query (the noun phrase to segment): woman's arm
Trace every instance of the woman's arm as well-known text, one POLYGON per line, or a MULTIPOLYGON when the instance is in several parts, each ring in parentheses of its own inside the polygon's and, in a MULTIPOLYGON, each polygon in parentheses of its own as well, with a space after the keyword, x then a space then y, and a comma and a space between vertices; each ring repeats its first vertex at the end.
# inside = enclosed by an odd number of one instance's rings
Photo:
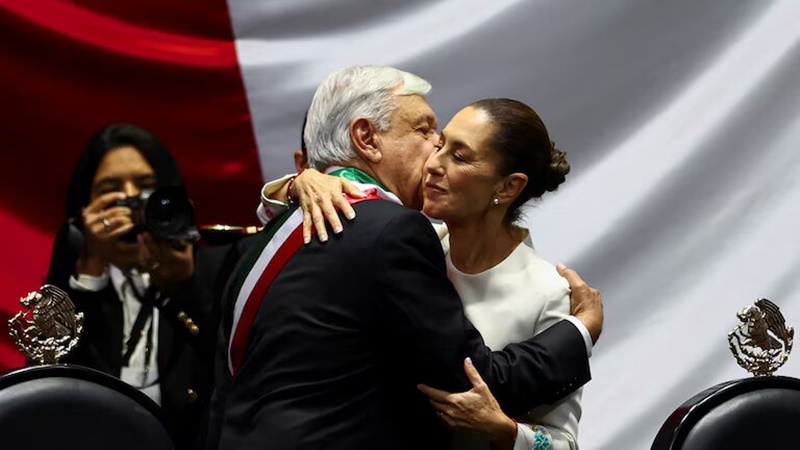
POLYGON ((258 216, 264 225, 284 211, 287 204, 298 203, 303 211, 303 234, 305 244, 311 241, 312 229, 316 229, 316 233, 321 242, 325 242, 328 238, 325 223, 329 223, 335 234, 341 233, 343 229, 337 210, 341 210, 347 219, 351 220, 355 219, 355 212, 344 196, 346 194, 352 197, 363 197, 363 193, 346 179, 321 173, 313 169, 307 169, 297 175, 288 175, 268 183, 262 188, 261 201, 257 211, 258 216))
POLYGON ((430 403, 436 411, 437 416, 451 428, 474 431, 481 433, 488 437, 494 448, 501 450, 509 450, 516 449, 515 443, 520 437, 518 433, 518 423, 503 413, 498 403, 469 358, 464 360, 464 371, 472 385, 472 389, 463 393, 453 394, 423 385, 417 386, 429 399, 430 403))
MULTIPOLYGON (((581 414, 580 390, 553 404, 540 406, 527 414, 511 427, 507 423, 512 420, 501 411, 489 390, 478 389, 480 377, 468 376, 473 383, 473 389, 466 392, 453 394, 424 387, 420 388, 430 397, 435 408, 442 413, 442 420, 452 427, 480 432, 488 436, 497 447, 516 450, 544 449, 557 450, 574 450, 578 448, 577 443, 578 422, 581 414), (509 436, 515 437, 509 444, 509 436)), ((553 270, 552 277, 544 276, 537 281, 550 295, 535 323, 535 328, 531 330, 535 335, 569 316, 569 284, 553 270)), ((470 367, 464 367, 468 375, 470 367)))
MULTIPOLYGON (((451 428, 473 431, 484 434, 496 449, 503 450, 577 450, 576 432, 578 419, 574 417, 574 428, 570 422, 564 428, 532 423, 518 423, 503 413, 496 400, 477 371, 467 359, 463 368, 473 387, 470 391, 453 394, 422 385, 418 388, 427 395, 438 416, 451 428)), ((577 402, 580 397, 579 393, 575 393, 558 404, 573 400, 577 402)))

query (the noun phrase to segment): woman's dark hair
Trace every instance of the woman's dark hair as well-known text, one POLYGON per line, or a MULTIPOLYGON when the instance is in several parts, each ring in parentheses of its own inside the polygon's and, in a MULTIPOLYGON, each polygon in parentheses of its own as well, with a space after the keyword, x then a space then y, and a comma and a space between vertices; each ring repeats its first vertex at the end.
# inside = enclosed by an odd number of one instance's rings
POLYGON ((570 170, 570 166, 566 158, 566 153, 555 147, 542 120, 534 110, 522 102, 510 99, 485 99, 469 105, 483 111, 490 116, 494 127, 489 146, 501 157, 500 172, 504 176, 513 173, 523 173, 528 176, 528 183, 520 195, 511 204, 505 220, 510 223, 518 219, 521 206, 530 199, 541 197, 545 192, 554 191, 565 179, 570 170))
POLYGON ((157 186, 182 186, 183 184, 177 165, 167 148, 158 138, 148 131, 138 126, 127 124, 112 124, 101 129, 91 138, 79 158, 68 187, 67 193, 66 214, 67 218, 74 218, 80 216, 82 209, 90 203, 92 185, 98 166, 107 153, 117 148, 125 146, 131 146, 137 149, 154 170, 157 186))
POLYGON ((137 126, 128 124, 112 124, 101 129, 90 139, 80 156, 67 189, 66 215, 67 221, 59 230, 55 239, 47 282, 63 288, 67 286, 69 277, 74 271, 76 262, 82 250, 83 241, 80 229, 82 209, 90 203, 92 185, 98 168, 105 155, 112 150, 125 146, 131 146, 137 149, 153 169, 158 187, 169 186, 183 186, 182 179, 174 159, 162 142, 150 132, 137 126))

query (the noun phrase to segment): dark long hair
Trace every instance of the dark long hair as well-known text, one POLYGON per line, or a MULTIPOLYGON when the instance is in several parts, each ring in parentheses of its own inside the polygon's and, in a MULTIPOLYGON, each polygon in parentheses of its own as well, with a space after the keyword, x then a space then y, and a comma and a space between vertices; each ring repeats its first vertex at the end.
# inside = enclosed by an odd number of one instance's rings
POLYGON ((92 184, 100 163, 107 153, 119 147, 131 146, 137 149, 153 169, 158 187, 169 186, 183 186, 183 182, 176 163, 167 148, 155 135, 140 127, 129 124, 111 124, 99 130, 89 141, 78 159, 67 189, 66 214, 66 223, 60 228, 55 240, 48 274, 47 282, 61 287, 65 287, 79 257, 83 246, 81 229, 82 219, 82 210, 90 203, 92 184))

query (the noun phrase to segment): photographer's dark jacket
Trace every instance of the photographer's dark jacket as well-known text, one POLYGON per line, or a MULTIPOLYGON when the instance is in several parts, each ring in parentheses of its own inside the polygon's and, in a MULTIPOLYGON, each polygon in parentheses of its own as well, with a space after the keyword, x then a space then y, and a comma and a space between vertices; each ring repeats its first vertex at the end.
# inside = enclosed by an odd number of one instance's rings
MULTIPOLYGON (((195 274, 187 281, 167 292, 161 292, 156 306, 159 310, 155 351, 159 377, 161 405, 169 422, 168 426, 178 449, 194 448, 213 385, 212 380, 212 358, 219 318, 219 293, 227 277, 224 261, 230 247, 204 247, 195 251, 195 274)), ((90 291, 75 289, 62 280, 47 280, 66 290, 78 310, 84 314, 84 330, 79 344, 66 361, 99 370, 119 378, 122 370, 125 343, 124 334, 123 303, 111 279, 102 290, 90 291)))

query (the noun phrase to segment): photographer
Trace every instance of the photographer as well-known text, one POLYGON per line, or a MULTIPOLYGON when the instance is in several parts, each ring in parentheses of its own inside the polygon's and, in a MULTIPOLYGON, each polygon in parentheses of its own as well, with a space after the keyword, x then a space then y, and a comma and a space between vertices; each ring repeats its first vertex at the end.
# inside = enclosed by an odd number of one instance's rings
POLYGON ((146 394, 164 408, 177 448, 192 448, 212 386, 212 360, 219 313, 218 294, 226 278, 220 272, 227 247, 195 248, 191 234, 182 237, 160 238, 141 224, 145 194, 167 186, 182 188, 183 184, 175 162, 165 146, 149 132, 133 125, 115 124, 104 128, 93 137, 81 155, 67 191, 67 221, 56 238, 47 281, 66 290, 77 307, 85 316, 84 333, 68 362, 93 368, 120 378, 146 394))

